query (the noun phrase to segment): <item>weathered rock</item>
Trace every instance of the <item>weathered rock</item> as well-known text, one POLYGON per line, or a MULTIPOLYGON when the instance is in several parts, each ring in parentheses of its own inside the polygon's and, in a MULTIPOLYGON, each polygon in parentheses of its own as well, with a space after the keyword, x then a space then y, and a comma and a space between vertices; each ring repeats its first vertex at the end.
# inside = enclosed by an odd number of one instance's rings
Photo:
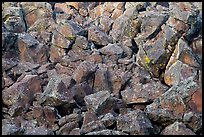
POLYGON ((35 127, 37 128, 27 129, 24 134, 25 135, 54 135, 54 134, 53 130, 42 127, 35 127))
POLYGON ((112 115, 114 114, 108 113, 104 115, 101 119, 101 120, 105 126, 107 128, 111 126, 116 123, 116 118, 112 115))
POLYGON ((48 84, 46 88, 41 97, 40 103, 45 105, 58 106, 59 106, 65 103, 69 103, 73 98, 72 94, 71 93, 67 88, 66 90, 66 86, 63 81, 62 78, 58 77, 54 77, 50 79, 48 84))
POLYGON ((134 74, 135 74, 130 81, 130 87, 122 91, 121 92, 122 99, 128 104, 141 103, 147 103, 152 101, 156 98, 158 97, 165 92, 168 88, 159 81, 152 80, 150 74, 150 73, 145 70, 141 68, 137 68, 134 70, 134 74))
POLYGON ((96 63, 98 63, 98 64, 103 62, 102 56, 101 56, 99 52, 94 52, 89 56, 87 56, 86 60, 89 61, 96 63))
POLYGON ((82 82, 82 83, 75 85, 70 89, 72 93, 74 99, 77 103, 78 105, 83 106, 85 105, 84 98, 86 95, 89 95, 93 93, 92 89, 87 82, 82 82))
POLYGON ((133 8, 126 10, 124 13, 115 20, 112 26, 112 30, 110 32, 110 36, 112 36, 114 42, 121 41, 125 38, 123 37, 127 37, 134 38, 136 36, 139 31, 139 30, 141 23, 139 20, 135 19, 136 15, 137 17, 138 12, 136 8, 133 8))
POLYGON ((22 135, 23 133, 23 129, 22 129, 18 127, 12 122, 10 122, 10 121, 6 119, 2 119, 2 135, 22 135))
POLYGON ((71 135, 81 135, 80 132, 80 128, 75 128, 68 134, 71 135))
POLYGON ((30 35, 25 33, 25 34, 20 35, 18 39, 18 48, 20 52, 20 60, 23 62, 30 62, 35 64, 36 63, 42 64, 46 62, 47 62, 48 59, 47 50, 46 46, 45 46, 41 44, 34 38, 30 35))
POLYGON ((94 74, 97 68, 97 65, 92 62, 86 61, 85 61, 81 63, 80 64, 74 72, 73 75, 73 79, 78 83, 80 83, 87 80, 90 76, 91 74, 92 76, 93 72, 94 74))
POLYGON ((192 111, 185 113, 183 117, 183 123, 195 133, 197 134, 201 132, 202 132, 202 114, 192 112, 192 111))
POLYGON ((88 124, 82 126, 80 133, 83 134, 84 134, 95 131, 99 131, 105 129, 105 127, 103 123, 101 121, 97 120, 98 121, 93 121, 88 123, 88 124))
POLYGON ((88 41, 86 37, 82 36, 77 36, 75 42, 73 46, 73 50, 75 47, 78 47, 84 50, 88 49, 89 48, 88 45, 88 41))
POLYGON ((59 124, 61 126, 62 126, 67 123, 70 122, 75 122, 73 121, 79 122, 81 120, 81 116, 79 114, 73 113, 74 114, 67 115, 59 119, 58 125, 59 124))
POLYGON ((36 21, 35 22, 31 27, 29 27, 28 31, 29 33, 34 31, 39 32, 54 32, 52 31, 56 30, 56 24, 54 20, 55 19, 49 18, 41 18, 43 19, 39 19, 36 21))
POLYGON ((46 106, 42 108, 44 109, 43 110, 45 118, 48 124, 49 124, 48 127, 52 128, 53 125, 55 125, 53 124, 57 122, 60 117, 57 111, 54 107, 46 106))
MULTIPOLYGON (((184 81, 181 82, 177 85, 173 86, 167 91, 154 100, 154 102, 146 107, 146 110, 145 110, 151 120, 161 124, 161 125, 165 125, 163 126, 170 124, 169 122, 173 122, 176 120, 182 120, 182 118, 184 114, 187 110, 189 106, 188 103, 191 99, 191 97, 199 88, 198 84, 195 81, 194 82, 192 76, 184 81)), ((194 108, 199 108, 199 105, 194 108)))
POLYGON ((84 29, 82 27, 72 20, 62 20, 59 24, 57 28, 57 31, 61 34, 66 38, 70 40, 75 40, 76 36, 78 35, 85 36, 87 35, 87 31, 84 29))
POLYGON ((98 69, 96 70, 94 82, 94 87, 93 87, 95 91, 107 90, 110 91, 108 76, 108 73, 107 66, 103 64, 98 64, 98 69))
POLYGON ((93 110, 98 115, 104 114, 109 112, 110 110, 114 109, 115 105, 115 99, 114 101, 109 92, 110 91, 99 91, 99 92, 89 95, 85 96, 85 98, 84 99, 88 110, 93 110))
POLYGON ((50 4, 46 2, 42 3, 34 3, 24 2, 26 3, 21 3, 22 7, 24 11, 26 24, 29 29, 38 19, 48 18, 51 18, 52 16, 52 9, 50 4))
POLYGON ((110 90, 113 92, 113 95, 119 98, 120 94, 120 92, 124 86, 125 86, 127 82, 131 77, 130 73, 128 72, 124 72, 124 71, 120 69, 117 69, 111 70, 109 67, 108 72, 108 78, 110 82, 109 84, 110 88, 109 86, 110 90))
MULTIPOLYGON (((5 31, 7 32, 2 32, 2 50, 9 51, 7 50, 15 49, 15 48, 17 44, 18 35, 14 33, 10 32, 9 32, 5 31)), ((2 54, 4 54, 3 52, 2 54)))
POLYGON ((171 85, 175 85, 179 83, 179 82, 184 80, 188 78, 189 77, 195 77, 197 74, 197 69, 194 67, 199 67, 199 65, 192 51, 192 50, 182 38, 180 39, 179 39, 178 43, 175 49, 173 54, 170 59, 166 67, 165 73, 164 76, 164 80, 166 84, 171 85))
POLYGON ((22 107, 28 109, 28 108, 32 102, 34 97, 34 93, 41 92, 41 89, 39 77, 36 75, 27 75, 19 82, 14 83, 12 86, 6 89, 2 92, 3 102, 7 105, 12 105, 16 103, 17 102, 19 102, 22 107))
POLYGON ((5 27, 6 27, 8 31, 16 33, 20 33, 25 32, 27 28, 26 29, 26 25, 23 19, 23 9, 19 7, 9 7, 5 8, 2 12, 3 18, 4 24, 5 22, 5 27))
POLYGON ((67 123, 64 125, 57 131, 56 132, 57 135, 68 135, 74 128, 78 128, 78 124, 77 121, 75 121, 67 123))
POLYGON ((84 114, 83 121, 83 123, 82 128, 85 124, 86 125, 91 122, 93 121, 97 121, 98 119, 96 113, 93 111, 88 110, 88 112, 87 110, 84 114))
POLYGON ((93 42, 98 45, 103 46, 101 47, 108 45, 108 43, 112 43, 112 40, 110 36, 109 36, 98 28, 97 26, 91 26, 88 30, 88 40, 89 40, 93 42))
POLYGON ((106 33, 108 33, 110 31, 111 27, 112 23, 113 25, 113 20, 108 16, 104 16, 106 15, 102 16, 102 18, 100 20, 100 25, 99 26, 103 32, 104 31, 106 33))
POLYGON ((108 44, 108 45, 104 47, 99 50, 102 54, 109 56, 116 56, 117 58, 121 58, 123 54, 123 49, 119 46, 115 44, 108 44))
POLYGON ((127 133, 131 135, 150 135, 152 133, 153 129, 152 125, 150 121, 143 111, 139 110, 136 110, 132 111, 128 113, 123 115, 119 115, 117 119, 117 130, 127 133))
POLYGON ((56 45, 52 45, 50 48, 50 54, 49 52, 50 56, 50 60, 53 62, 60 62, 62 57, 66 55, 66 50, 58 47, 56 45))
POLYGON ((194 54, 199 64, 203 64, 201 63, 202 61, 202 37, 199 37, 193 40, 191 45, 189 46, 191 47, 194 54))
POLYGON ((129 135, 125 133, 120 131, 112 130, 108 129, 106 129, 104 130, 92 132, 90 132, 84 135, 129 135))
POLYGON ((197 135, 183 124, 183 123, 177 121, 172 124, 168 126, 162 131, 161 132, 160 134, 163 135, 197 135))
POLYGON ((60 32, 56 31, 54 31, 52 37, 52 44, 57 47, 64 49, 67 49, 71 48, 69 47, 71 43, 71 38, 69 41, 68 37, 64 37, 60 32))

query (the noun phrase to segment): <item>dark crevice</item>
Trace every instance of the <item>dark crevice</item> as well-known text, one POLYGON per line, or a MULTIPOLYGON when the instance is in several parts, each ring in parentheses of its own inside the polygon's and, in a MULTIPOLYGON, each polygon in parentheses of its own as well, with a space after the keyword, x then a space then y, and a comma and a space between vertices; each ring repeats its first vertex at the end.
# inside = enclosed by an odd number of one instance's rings
POLYGON ((131 38, 131 44, 132 44, 131 48, 133 52, 133 53, 137 54, 139 50, 138 46, 133 38, 132 40, 131 38))

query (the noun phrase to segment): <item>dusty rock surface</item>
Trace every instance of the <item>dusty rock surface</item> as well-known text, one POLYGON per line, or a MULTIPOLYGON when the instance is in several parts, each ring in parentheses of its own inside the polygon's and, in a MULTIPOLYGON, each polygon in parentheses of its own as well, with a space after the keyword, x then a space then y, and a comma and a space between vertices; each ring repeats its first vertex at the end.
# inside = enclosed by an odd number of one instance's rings
POLYGON ((197 2, 2 2, 2 135, 202 135, 202 2, 197 2))

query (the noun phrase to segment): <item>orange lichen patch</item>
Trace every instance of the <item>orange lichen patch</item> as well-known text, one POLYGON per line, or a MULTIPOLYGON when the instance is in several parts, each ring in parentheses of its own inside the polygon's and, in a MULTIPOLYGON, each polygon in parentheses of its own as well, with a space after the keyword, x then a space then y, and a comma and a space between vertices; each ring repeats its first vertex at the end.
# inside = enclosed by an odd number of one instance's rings
POLYGON ((69 2, 69 6, 70 5, 77 9, 78 11, 79 7, 79 4, 81 3, 77 2, 69 2))
POLYGON ((183 51, 180 55, 180 59, 179 60, 186 64, 193 66, 198 66, 198 64, 195 60, 195 58, 191 55, 190 51, 183 51))
POLYGON ((112 14, 111 18, 114 20, 123 14, 123 11, 121 10, 115 9, 112 14))
POLYGON ((202 90, 200 87, 199 89, 195 91, 195 92, 192 96, 192 98, 188 103, 191 109, 194 111, 202 112, 202 90))
POLYGON ((37 19, 37 17, 36 13, 32 11, 31 13, 27 14, 25 18, 26 18, 26 22, 28 26, 30 26, 34 24, 37 19))
POLYGON ((72 35, 71 29, 66 25, 62 25, 64 26, 61 26, 60 31, 60 33, 64 35, 66 37, 68 37, 72 35))
POLYGON ((175 96, 170 97, 167 99, 162 100, 161 103, 162 108, 165 108, 169 110, 170 111, 171 111, 176 115, 181 115, 185 112, 185 108, 186 108, 184 103, 182 99, 179 95, 175 95, 175 96))
POLYGON ((62 11, 66 13, 67 15, 70 11, 70 8, 68 8, 66 3, 56 3, 55 6, 55 10, 58 11, 62 11))
POLYGON ((185 3, 186 2, 179 2, 178 5, 179 3, 179 8, 184 11, 190 11, 191 10, 191 6, 190 5, 185 3))
POLYGON ((172 24, 175 28, 177 31, 185 31, 188 27, 185 23, 179 20, 172 17, 170 17, 169 20, 170 24, 172 24))

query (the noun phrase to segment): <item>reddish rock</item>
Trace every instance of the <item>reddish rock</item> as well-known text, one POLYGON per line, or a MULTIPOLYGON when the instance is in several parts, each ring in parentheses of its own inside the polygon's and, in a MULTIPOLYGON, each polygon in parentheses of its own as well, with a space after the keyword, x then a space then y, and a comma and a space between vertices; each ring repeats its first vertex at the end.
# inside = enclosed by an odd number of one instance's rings
POLYGON ((57 135, 69 135, 71 131, 75 128, 78 128, 78 124, 77 121, 75 121, 67 123, 64 125, 57 131, 56 132, 57 135))
POLYGON ((3 102, 7 105, 12 105, 18 102, 22 105, 21 106, 28 108, 29 107, 31 102, 32 102, 34 97, 34 93, 41 92, 41 89, 39 77, 36 75, 27 75, 19 82, 14 83, 12 86, 7 89, 6 89, 2 92, 3 102))
POLYGON ((202 88, 200 88, 196 90, 191 97, 191 99, 188 103, 189 107, 190 107, 190 111, 191 110, 194 112, 200 112, 201 114, 202 110, 202 88))
POLYGON ((86 37, 82 36, 77 36, 74 44, 73 45, 73 49, 76 47, 78 47, 85 50, 88 49, 88 41, 86 37))
MULTIPOLYGON (((188 109, 189 107, 188 103, 191 98, 191 97, 199 87, 197 83, 195 81, 194 82, 192 76, 184 81, 181 82, 177 85, 172 86, 170 89, 161 95, 159 96, 161 97, 156 98, 152 104, 148 105, 147 106, 145 110, 151 120, 161 124, 162 125, 166 126, 167 125, 171 123, 168 123, 179 119, 181 120, 184 114, 188 109)), ((190 110, 193 111, 195 110, 190 110)))
POLYGON ((71 93, 67 88, 66 90, 66 86, 63 81, 62 78, 58 77, 52 77, 49 81, 49 82, 46 88, 41 97, 40 102, 40 103, 44 105, 59 106, 65 103, 69 103, 73 98, 73 97, 71 93))
POLYGON ((201 132, 202 132, 202 119, 201 121, 202 117, 202 114, 200 113, 189 111, 191 112, 186 112, 183 117, 183 123, 195 133, 198 134, 201 132))
POLYGON ((44 45, 40 44, 39 43, 37 40, 30 35, 28 34, 23 34, 19 36, 18 43, 18 48, 20 52, 20 59, 22 62, 26 62, 43 64, 48 61, 47 49, 44 45))
POLYGON ((50 60, 53 62, 59 62, 63 56, 64 56, 66 52, 65 51, 67 50, 58 47, 54 45, 53 44, 50 48, 50 54, 49 52, 50 56, 50 60))
POLYGON ((83 121, 83 123, 82 128, 85 124, 86 125, 91 122, 93 121, 97 121, 98 119, 96 113, 93 111, 88 110, 88 112, 87 110, 84 114, 83 121))
POLYGON ((105 126, 107 128, 111 126, 116 123, 116 118, 112 115, 114 114, 108 113, 104 115, 101 119, 101 120, 105 126))
POLYGON ((195 77, 197 74, 197 69, 193 67, 199 67, 199 65, 193 54, 191 49, 183 39, 181 39, 183 38, 179 39, 178 44, 177 44, 173 54, 172 55, 166 67, 165 73, 164 75, 164 79, 166 84, 171 85, 177 84, 181 81, 186 79, 189 77, 195 77))
POLYGON ((58 121, 59 117, 59 115, 57 111, 54 107, 46 106, 42 108, 44 109, 43 110, 45 118, 48 123, 52 125, 53 124, 57 121, 58 121))
POLYGON ((101 46, 105 46, 109 44, 107 43, 112 43, 112 40, 110 36, 109 36, 98 28, 97 26, 91 26, 88 30, 88 40, 92 41, 96 44, 101 46))
POLYGON ((128 135, 128 134, 120 131, 107 129, 103 129, 105 130, 97 131, 90 132, 86 134, 84 135, 128 135))
POLYGON ((81 106, 85 105, 84 98, 85 96, 93 93, 92 89, 88 84, 87 82, 82 82, 82 83, 74 85, 70 90, 71 90, 72 94, 74 99, 77 103, 78 104, 81 106))
POLYGON ((143 111, 139 110, 135 110, 133 111, 132 111, 128 113, 123 115, 119 115, 117 119, 117 130, 127 133, 131 135, 150 135, 153 131, 152 123, 150 121, 143 111))
POLYGON ((99 26, 103 32, 104 31, 106 33, 108 33, 110 31, 111 27, 112 23, 113 25, 113 20, 108 16, 104 16, 106 15, 102 16, 102 18, 100 20, 100 25, 99 26))
POLYGON ((98 63, 98 64, 103 62, 102 56, 101 56, 99 52, 94 52, 89 56, 87 56, 86 60, 89 61, 96 63, 98 63))
POLYGON ((101 121, 97 120, 98 121, 93 121, 88 123, 88 124, 82 126, 80 133, 83 134, 84 134, 94 131, 99 131, 105 129, 105 127, 103 123, 101 121))
POLYGON ((59 119, 59 123, 58 121, 59 126, 62 126, 67 123, 77 121, 75 122, 79 122, 81 120, 81 116, 79 114, 73 113, 74 114, 67 115, 59 119))
POLYGON ((67 5, 66 3, 55 3, 54 7, 54 11, 58 12, 62 12, 61 11, 67 14, 71 13, 70 12, 70 9, 67 5))
POLYGON ((92 76, 93 72, 94 74, 97 68, 97 65, 92 62, 86 61, 85 61, 81 63, 80 64, 74 72, 73 75, 73 79, 78 83, 82 82, 88 79, 90 76, 91 74, 92 76))
POLYGON ((185 32, 189 29, 187 24, 186 24, 182 21, 172 17, 169 17, 168 22, 167 20, 168 25, 169 25, 174 28, 174 29, 178 31, 185 32))
POLYGON ((104 114, 109 112, 109 111, 114 109, 115 107, 115 100, 113 99, 108 91, 102 91, 89 95, 85 96, 85 98, 84 99, 88 110, 93 110, 98 115, 104 114))
POLYGON ((112 14, 111 18, 114 20, 121 16, 123 14, 123 10, 115 9, 112 14))
POLYGON ((181 122, 175 121, 177 122, 175 122, 172 124, 166 127, 165 128, 165 129, 161 131, 160 135, 196 135, 193 131, 188 128, 181 122))
POLYGON ((81 135, 80 132, 80 128, 75 128, 68 134, 71 135, 81 135))
POLYGON ((54 32, 53 33, 52 44, 57 47, 64 49, 68 49, 71 42, 68 38, 67 36, 67 38, 65 37, 60 33, 56 31, 54 32))

